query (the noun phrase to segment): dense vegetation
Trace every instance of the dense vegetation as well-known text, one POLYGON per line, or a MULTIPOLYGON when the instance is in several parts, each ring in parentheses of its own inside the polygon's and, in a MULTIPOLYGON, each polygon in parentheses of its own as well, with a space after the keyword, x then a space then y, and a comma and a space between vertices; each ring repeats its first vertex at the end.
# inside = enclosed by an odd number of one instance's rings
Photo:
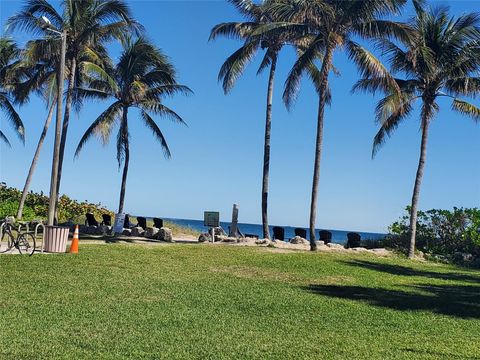
MULTIPOLYGON (((58 221, 61 223, 70 220, 79 223, 84 223, 85 213, 90 212, 94 214, 100 220, 102 214, 109 214, 113 216, 113 212, 105 208, 100 204, 89 203, 88 201, 79 201, 71 199, 66 195, 62 195, 59 199, 58 221)), ((40 219, 44 221, 47 217, 49 198, 41 192, 37 193, 32 191, 27 196, 24 209, 23 220, 28 221, 40 219)), ((0 220, 7 216, 14 216, 16 215, 22 193, 20 190, 10 187, 0 186, 0 220)))
MULTIPOLYGON (((480 266, 480 209, 472 208, 474 209, 454 208, 452 211, 435 209, 427 211, 418 211, 417 234, 417 248, 428 255, 440 255, 444 256, 446 260, 471 263, 480 266)), ((389 229, 391 234, 386 240, 385 245, 404 250, 408 249, 410 241, 409 222, 409 208, 406 208, 407 214, 397 221, 392 224, 389 229)))
POLYGON ((384 258, 355 254, 294 252, 280 253, 276 250, 202 245, 168 245, 148 246, 110 244, 106 245, 81 245, 79 256, 57 255, 23 257, 3 256, 0 265, 0 356, 3 360, 32 359, 338 359, 473 359, 480 357, 478 335, 480 331, 480 271, 460 270, 449 265, 414 262, 399 258, 384 258))

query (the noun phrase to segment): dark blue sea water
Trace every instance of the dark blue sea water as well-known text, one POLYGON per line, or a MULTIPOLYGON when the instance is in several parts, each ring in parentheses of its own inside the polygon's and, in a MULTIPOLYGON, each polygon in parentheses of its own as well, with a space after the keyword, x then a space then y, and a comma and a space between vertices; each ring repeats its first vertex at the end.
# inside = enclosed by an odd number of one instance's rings
MULTIPOLYGON (((209 229, 203 226, 203 220, 174 219, 164 219, 183 226, 186 226, 198 231, 205 232, 209 229)), ((261 239, 263 236, 262 226, 259 224, 253 224, 239 223, 238 225, 242 233, 253 234, 258 235, 261 239)), ((348 231, 325 229, 332 232, 332 242, 343 244, 347 242, 347 235, 348 231)), ((362 236, 362 240, 371 240, 383 238, 386 234, 376 233, 357 232, 362 236)), ((294 237, 294 231, 295 227, 283 226, 285 230, 285 238, 288 239, 294 237)), ((231 223, 227 222, 221 222, 221 226, 228 234, 228 229, 231 223)), ((271 233, 273 234, 272 228, 273 226, 270 227, 271 233)), ((307 234, 309 232, 307 228, 307 234)), ((318 230, 317 235, 318 237, 318 230)))

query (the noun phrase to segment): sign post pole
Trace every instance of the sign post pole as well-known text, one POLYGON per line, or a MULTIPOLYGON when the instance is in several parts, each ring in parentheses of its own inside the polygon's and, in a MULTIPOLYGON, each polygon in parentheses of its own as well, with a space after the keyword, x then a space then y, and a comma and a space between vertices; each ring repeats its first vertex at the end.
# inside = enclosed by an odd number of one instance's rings
POLYGON ((220 225, 220 214, 219 212, 205 211, 204 214, 204 226, 210 228, 211 232, 212 239, 212 243, 216 242, 215 241, 215 228, 218 228, 220 225))

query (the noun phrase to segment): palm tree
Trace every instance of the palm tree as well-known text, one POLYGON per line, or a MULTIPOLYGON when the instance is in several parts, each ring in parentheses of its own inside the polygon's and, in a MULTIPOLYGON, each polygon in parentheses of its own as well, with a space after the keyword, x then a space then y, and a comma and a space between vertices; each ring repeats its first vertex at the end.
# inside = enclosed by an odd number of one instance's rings
MULTIPOLYGON (((15 86, 14 82, 16 82, 13 68, 18 61, 18 59, 20 52, 17 46, 12 40, 5 38, 0 38, 0 107, 6 118, 11 124, 19 138, 24 143, 25 141, 24 126, 20 117, 13 106, 14 96, 12 96, 12 92, 15 86)), ((11 146, 10 142, 4 133, 0 129, 0 140, 11 146)))
POLYGON ((283 0, 275 5, 271 10, 275 18, 283 20, 275 24, 258 29, 255 34, 274 34, 287 31, 308 42, 302 48, 299 57, 292 68, 285 85, 284 101, 289 109, 296 99, 303 74, 308 74, 312 78, 319 96, 315 156, 310 209, 310 246, 312 251, 317 250, 315 230, 318 191, 323 140, 324 112, 331 96, 329 88, 329 73, 335 70, 333 65, 334 53, 338 50, 345 50, 352 61, 361 66, 365 74, 373 74, 384 75, 385 80, 391 84, 393 80, 388 77, 388 73, 380 61, 373 56, 369 51, 353 40, 357 37, 368 39, 381 37, 391 37, 408 38, 408 29, 402 24, 388 20, 382 20, 382 16, 398 13, 407 0, 283 0), (315 68, 317 61, 321 61, 320 70, 312 72, 315 68))
POLYGON ((421 101, 421 113, 420 118, 422 135, 419 161, 415 181, 410 211, 410 235, 409 258, 414 257, 418 204, 421 185, 425 167, 429 127, 440 108, 437 100, 441 98, 452 98, 452 109, 460 114, 468 116, 478 123, 480 119, 480 108, 459 97, 466 96, 474 97, 480 93, 480 80, 478 76, 480 69, 480 13, 465 14, 459 17, 450 16, 447 8, 431 9, 427 11, 417 4, 415 17, 409 25, 415 30, 411 41, 405 42, 405 49, 384 38, 379 44, 389 59, 392 73, 404 75, 404 79, 395 78, 398 91, 383 87, 385 80, 383 76, 367 76, 359 81, 354 89, 374 92, 378 90, 384 91, 386 95, 377 105, 376 120, 380 125, 380 129, 374 139, 373 157, 385 141, 412 112, 416 100, 421 101))
POLYGON ((122 39, 127 33, 138 32, 141 27, 132 17, 130 10, 123 0, 62 0, 62 12, 58 12, 52 4, 45 0, 27 0, 23 9, 17 14, 8 19, 7 26, 8 30, 22 29, 37 35, 42 35, 41 39, 35 40, 35 46, 31 46, 37 51, 31 53, 32 57, 31 61, 44 58, 48 55, 57 57, 60 52, 60 39, 52 34, 66 32, 67 39, 66 64, 66 72, 68 80, 66 102, 61 136, 57 185, 57 199, 61 180, 64 154, 73 99, 73 89, 81 85, 82 81, 82 72, 95 70, 100 71, 106 58, 104 44, 114 38, 122 39), (89 58, 90 62, 85 62, 85 57, 89 58))
POLYGON ((27 55, 32 51, 31 46, 35 46, 35 42, 28 42, 24 52, 25 58, 18 65, 22 70, 24 74, 25 80, 16 84, 14 91, 15 98, 22 103, 26 102, 31 94, 34 93, 45 99, 46 105, 49 110, 40 136, 37 145, 25 182, 20 200, 16 218, 21 221, 23 214, 23 209, 30 186, 43 145, 45 139, 52 119, 56 103, 56 95, 57 61, 57 57, 48 56, 48 58, 32 64, 29 62, 30 56, 27 55))
POLYGON ((119 125, 117 140, 117 159, 120 167, 123 160, 124 164, 118 212, 123 214, 130 153, 129 111, 135 107, 139 110, 142 121, 152 131, 155 138, 160 142, 165 156, 169 158, 171 154, 164 135, 149 113, 160 116, 169 118, 178 123, 185 124, 181 117, 162 102, 164 98, 178 93, 187 94, 192 93, 188 87, 177 84, 175 70, 167 58, 160 50, 143 38, 139 38, 135 41, 127 40, 118 64, 109 71, 111 75, 104 79, 93 79, 88 88, 76 88, 77 97, 79 101, 87 98, 114 99, 113 103, 95 120, 82 137, 77 147, 75 155, 78 156, 85 144, 92 135, 98 135, 104 143, 108 141, 115 125, 119 125))
POLYGON ((269 67, 269 75, 267 91, 267 100, 265 124, 264 149, 262 190, 262 215, 263 237, 270 239, 270 234, 268 220, 268 200, 269 184, 271 128, 274 82, 279 53, 286 42, 285 33, 279 33, 274 36, 251 36, 262 25, 271 24, 274 20, 267 10, 267 3, 275 3, 275 0, 267 1, 259 6, 251 0, 229 0, 247 20, 246 22, 232 22, 219 24, 211 30, 210 41, 221 35, 243 40, 245 44, 226 59, 219 72, 219 79, 223 84, 223 89, 226 94, 232 89, 238 79, 242 74, 248 64, 261 49, 266 51, 257 74, 269 67))

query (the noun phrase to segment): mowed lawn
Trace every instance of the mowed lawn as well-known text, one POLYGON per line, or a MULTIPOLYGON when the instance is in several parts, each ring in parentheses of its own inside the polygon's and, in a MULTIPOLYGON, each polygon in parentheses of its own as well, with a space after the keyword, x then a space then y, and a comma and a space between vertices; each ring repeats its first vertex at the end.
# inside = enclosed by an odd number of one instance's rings
POLYGON ((273 249, 201 245, 179 245, 153 246, 110 244, 100 245, 80 244, 80 255, 0 256, 0 359, 327 359, 480 359, 480 272, 437 264, 412 262, 399 258, 383 258, 358 254, 278 252, 273 249))

